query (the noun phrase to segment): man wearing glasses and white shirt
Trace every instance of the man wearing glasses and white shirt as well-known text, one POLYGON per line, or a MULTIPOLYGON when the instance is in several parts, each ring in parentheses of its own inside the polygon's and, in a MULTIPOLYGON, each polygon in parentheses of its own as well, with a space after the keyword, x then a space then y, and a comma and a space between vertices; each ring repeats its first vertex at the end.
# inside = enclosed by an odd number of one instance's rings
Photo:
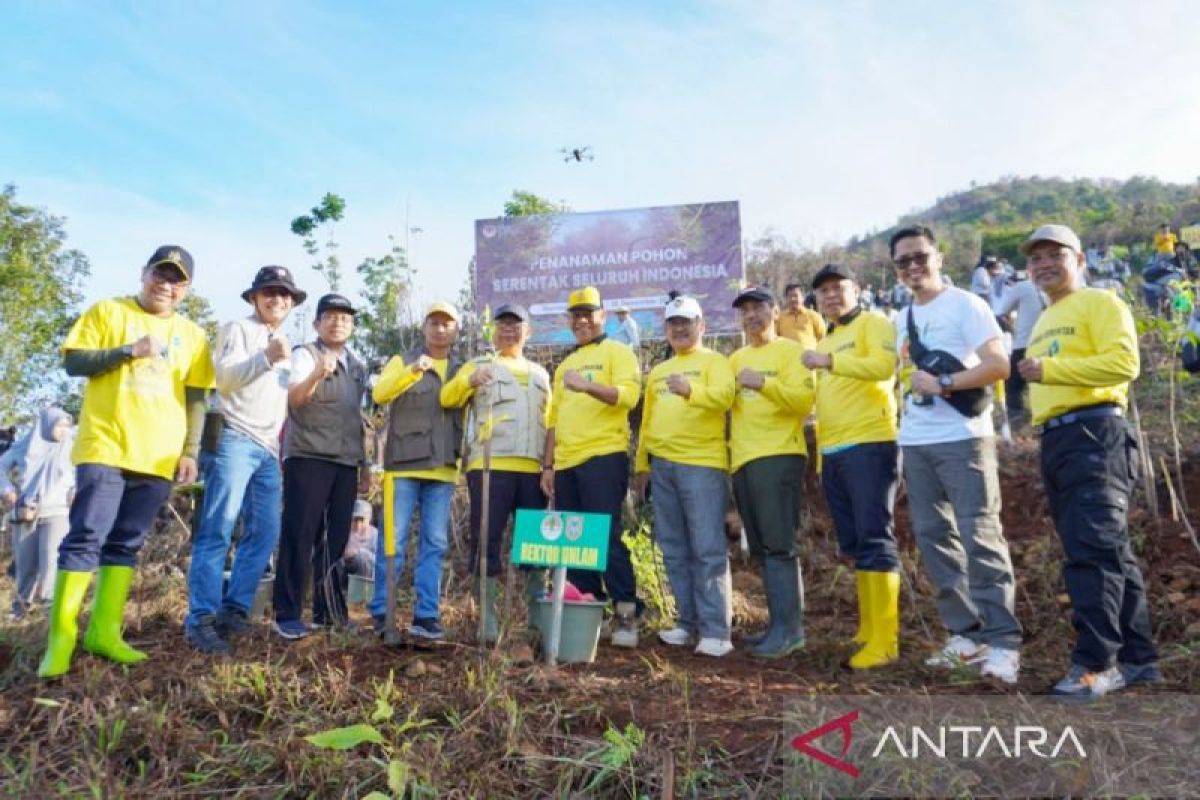
POLYGON ((898 435, 912 521, 925 572, 935 587, 940 618, 950 634, 944 648, 925 662, 931 666, 980 665, 981 674, 1012 684, 1018 681, 1021 629, 1014 612, 1015 583, 1009 551, 999 522, 1000 496, 994 433, 986 388, 1008 376, 1010 367, 1000 329, 987 303, 969 292, 945 285, 935 234, 927 227, 916 225, 897 230, 888 241, 897 276, 913 293, 913 304, 896 319, 897 337, 906 372, 912 368, 898 435))

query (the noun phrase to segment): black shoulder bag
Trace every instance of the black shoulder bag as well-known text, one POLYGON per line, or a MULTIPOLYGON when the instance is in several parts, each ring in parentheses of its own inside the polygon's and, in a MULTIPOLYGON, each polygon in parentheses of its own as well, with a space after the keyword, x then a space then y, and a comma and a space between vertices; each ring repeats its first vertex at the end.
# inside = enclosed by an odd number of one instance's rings
MULTIPOLYGON (((966 369, 964 364, 951 354, 942 350, 932 350, 924 346, 919 337, 910 305, 907 314, 907 327, 910 359, 917 368, 930 374, 937 376, 959 372, 966 369)), ((991 387, 984 387, 952 391, 944 400, 963 416, 971 418, 979 416, 987 409, 991 402, 991 387)))

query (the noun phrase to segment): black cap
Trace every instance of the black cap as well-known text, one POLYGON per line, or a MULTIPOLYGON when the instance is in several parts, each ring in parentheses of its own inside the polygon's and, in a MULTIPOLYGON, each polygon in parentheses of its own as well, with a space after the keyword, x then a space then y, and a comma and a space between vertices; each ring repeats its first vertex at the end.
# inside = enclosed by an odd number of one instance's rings
POLYGON ((498 307, 493 315, 493 320, 498 320, 504 316, 513 316, 526 323, 530 322, 531 318, 529 312, 524 306, 517 304, 503 304, 498 307))
POLYGON ((348 299, 341 295, 331 293, 323 296, 319 299, 316 312, 316 318, 319 320, 322 315, 328 310, 343 311, 353 315, 357 313, 348 299))
POLYGON ((240 296, 247 302, 252 302, 251 295, 256 291, 267 288, 276 287, 286 289, 293 298, 295 305, 301 305, 305 300, 308 294, 296 287, 291 272, 286 267, 274 265, 261 267, 257 272, 250 288, 244 291, 240 296))
POLYGON ((848 267, 838 264, 831 263, 824 266, 815 274, 811 284, 814 290, 818 288, 821 284, 830 279, 847 279, 857 283, 857 277, 848 267))
POLYGON ((194 262, 190 253, 185 249, 177 245, 162 245, 156 249, 145 265, 148 270, 164 264, 175 267, 190 282, 194 276, 194 262))
POLYGON ((732 306, 736 308, 746 301, 753 300, 765 302, 775 306, 775 300, 770 290, 764 287, 752 286, 748 286, 743 288, 733 301, 732 306))

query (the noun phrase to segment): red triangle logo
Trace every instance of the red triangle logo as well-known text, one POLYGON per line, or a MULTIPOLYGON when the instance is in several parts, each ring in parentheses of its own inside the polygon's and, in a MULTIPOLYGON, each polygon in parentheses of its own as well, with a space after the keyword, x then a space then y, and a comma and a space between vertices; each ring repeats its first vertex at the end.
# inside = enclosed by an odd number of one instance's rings
POLYGON ((843 760, 852 743, 853 737, 852 724, 859 719, 859 712, 855 710, 795 737, 791 743, 793 748, 822 763, 855 778, 859 777, 860 771, 850 762, 843 760), (841 731, 841 759, 811 745, 812 742, 836 731, 841 731))

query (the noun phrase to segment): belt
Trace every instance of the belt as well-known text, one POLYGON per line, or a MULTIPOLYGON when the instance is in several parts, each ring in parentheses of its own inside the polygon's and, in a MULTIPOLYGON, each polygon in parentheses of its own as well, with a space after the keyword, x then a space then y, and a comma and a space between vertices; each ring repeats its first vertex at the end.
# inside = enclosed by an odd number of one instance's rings
POLYGON ((1051 430, 1064 426, 1073 424, 1090 419, 1113 417, 1124 417, 1124 410, 1118 405, 1101 405, 1097 406, 1087 407, 1050 418, 1041 425, 1033 427, 1035 431, 1039 436, 1051 430))

